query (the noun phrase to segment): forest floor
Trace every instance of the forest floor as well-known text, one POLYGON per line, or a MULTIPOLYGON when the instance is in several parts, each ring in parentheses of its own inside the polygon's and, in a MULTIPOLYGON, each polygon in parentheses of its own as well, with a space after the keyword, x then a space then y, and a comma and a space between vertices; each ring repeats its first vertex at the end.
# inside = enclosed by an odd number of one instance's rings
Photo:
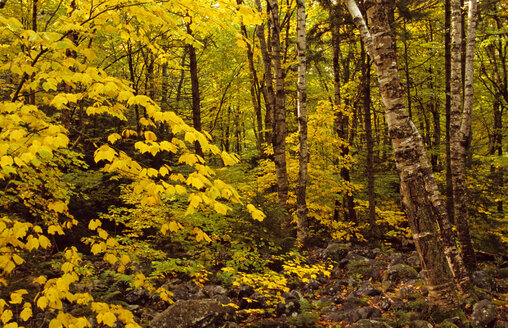
MULTIPOLYGON (((220 283, 187 281, 175 279, 167 283, 166 288, 172 292, 175 303, 165 310, 160 301, 142 290, 129 289, 119 290, 109 300, 123 304, 135 314, 143 325, 150 327, 193 328, 221 327, 225 328, 244 327, 260 328, 277 327, 283 328, 302 327, 415 328, 444 327, 490 327, 497 328, 508 327, 508 262, 500 258, 489 258, 479 263, 479 269, 473 275, 477 296, 459 300, 462 311, 444 314, 434 310, 429 302, 428 293, 416 251, 397 252, 392 250, 384 252, 380 250, 346 244, 331 243, 325 249, 315 249, 309 252, 306 260, 310 268, 314 265, 322 265, 328 268, 324 273, 312 274, 310 279, 289 279, 284 289, 277 280, 263 287, 251 277, 244 280, 250 284, 233 284, 225 279, 220 283)), ((101 282, 104 289, 114 284, 114 280, 101 282)), ((283 263, 272 263, 274 272, 282 268, 283 263)), ((263 275, 265 280, 271 279, 263 275)))

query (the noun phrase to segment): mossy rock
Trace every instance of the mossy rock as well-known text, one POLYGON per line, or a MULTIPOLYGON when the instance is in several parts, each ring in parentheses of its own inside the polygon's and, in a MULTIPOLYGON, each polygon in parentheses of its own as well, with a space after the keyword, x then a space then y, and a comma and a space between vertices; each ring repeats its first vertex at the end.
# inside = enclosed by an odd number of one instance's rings
POLYGON ((439 327, 442 328, 459 328, 458 326, 453 323, 452 323, 448 321, 445 321, 441 323, 439 327))
POLYGON ((393 265, 390 265, 384 277, 383 276, 383 280, 400 281, 401 281, 418 278, 418 272, 413 268, 407 265, 403 264, 397 264, 393 265))
POLYGON ((288 322, 290 324, 300 328, 307 328, 316 327, 316 325, 318 318, 315 314, 308 312, 302 312, 296 316, 289 319, 288 322))

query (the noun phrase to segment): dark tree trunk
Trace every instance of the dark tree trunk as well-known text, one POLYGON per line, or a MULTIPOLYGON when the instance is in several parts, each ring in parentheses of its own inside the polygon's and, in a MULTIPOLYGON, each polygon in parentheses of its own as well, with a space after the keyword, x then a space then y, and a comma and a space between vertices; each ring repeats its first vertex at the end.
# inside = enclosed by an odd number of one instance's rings
MULTIPOLYGON (((192 109, 193 127, 198 131, 202 131, 201 122, 201 116, 200 95, 198 74, 198 70, 196 54, 196 50, 194 46, 188 43, 187 47, 189 55, 189 64, 191 81, 192 97, 192 109)), ((198 141, 195 141, 195 150, 197 155, 204 157, 204 155, 201 146, 198 141)), ((191 23, 187 23, 187 32, 192 36, 191 23)))

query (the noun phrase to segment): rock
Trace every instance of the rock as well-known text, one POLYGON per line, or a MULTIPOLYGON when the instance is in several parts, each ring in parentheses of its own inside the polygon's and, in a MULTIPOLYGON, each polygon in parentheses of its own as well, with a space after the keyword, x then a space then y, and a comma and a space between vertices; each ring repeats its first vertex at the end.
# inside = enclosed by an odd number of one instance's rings
POLYGON ((355 293, 350 293, 346 298, 343 303, 342 309, 345 310, 349 310, 356 309, 363 306, 367 305, 367 302, 358 297, 353 294, 355 293))
POLYGON ((285 303, 279 302, 276 307, 275 311, 278 316, 284 315, 291 316, 294 314, 298 314, 300 311, 300 304, 298 300, 299 299, 295 299, 291 298, 291 299, 286 298, 285 303))
POLYGON ((381 295, 381 291, 373 287, 371 282, 370 281, 367 281, 363 282, 361 287, 354 292, 358 295, 372 296, 376 296, 381 295))
POLYGON ((508 267, 503 267, 505 268, 499 268, 496 273, 496 277, 502 279, 507 279, 508 277, 508 267))
POLYGON ((323 256, 326 260, 326 258, 336 261, 339 261, 345 257, 348 253, 350 249, 350 246, 344 244, 334 243, 330 243, 323 252, 323 256))
POLYGON ((283 318, 276 318, 274 319, 263 319, 256 323, 253 327, 262 328, 284 328, 288 327, 288 325, 283 318))
POLYGON ((405 264, 405 262, 404 260, 406 256, 404 254, 396 252, 389 255, 390 264, 389 265, 391 266, 399 264, 405 264))
POLYGON ((333 285, 327 288, 324 292, 325 294, 330 295, 335 295, 347 288, 348 284, 347 280, 342 280, 340 281, 339 281, 333 285))
POLYGON ((318 289, 321 285, 321 284, 318 280, 314 279, 310 279, 308 283, 305 284, 304 289, 307 291, 312 291, 318 289))
POLYGON ((387 311, 391 306, 391 302, 388 300, 385 299, 383 300, 379 303, 380 308, 384 311, 387 311))
POLYGON ((489 291, 496 291, 497 287, 496 281, 485 271, 477 271, 473 273, 472 278, 473 284, 483 289, 485 289, 489 291))
POLYGON ((355 249, 357 250, 353 250, 349 253, 351 253, 370 259, 375 259, 380 253, 379 249, 355 249))
POLYGON ((245 297, 250 297, 254 292, 254 290, 252 286, 244 284, 243 284, 238 287, 238 291, 237 296, 240 300, 241 299, 245 297))
POLYGON ((392 265, 388 266, 388 269, 386 274, 386 278, 387 280, 398 281, 403 281, 411 279, 415 279, 418 278, 418 274, 416 270, 413 268, 407 265, 403 264, 394 264, 396 265, 392 265))
POLYGON ((420 267, 421 265, 421 263, 418 255, 416 251, 413 251, 405 260, 408 265, 412 267, 420 267))
POLYGON ((478 328, 493 327, 494 322, 498 314, 497 310, 495 305, 488 300, 482 300, 475 304, 473 307, 472 319, 471 324, 472 328, 478 328))
POLYGON ((226 294, 228 291, 223 287, 219 285, 212 285, 210 286, 205 286, 204 289, 205 293, 211 298, 218 295, 226 295, 226 294))
POLYGON ((457 317, 447 318, 441 322, 440 327, 457 328, 465 328, 469 327, 469 324, 465 318, 463 318, 456 316, 457 317))
POLYGON ((357 328, 390 328, 392 327, 383 322, 379 321, 372 320, 366 319, 361 319, 353 325, 350 327, 357 328))
POLYGON ((218 302, 211 300, 189 300, 185 301, 178 301, 156 316, 149 324, 149 328, 225 328, 228 321, 234 321, 235 317, 235 310, 231 307, 224 307, 218 302))
POLYGON ((433 325, 430 323, 424 320, 417 320, 410 322, 409 325, 410 328, 433 328, 433 325))
POLYGON ((131 304, 144 305, 148 303, 150 301, 151 297, 150 293, 147 290, 143 289, 131 289, 133 290, 129 290, 124 296, 124 300, 128 303, 131 304))
POLYGON ((329 314, 326 318, 327 321, 336 321, 334 322, 346 321, 352 323, 359 321, 360 319, 364 319, 377 318, 381 317, 381 311, 374 307, 364 307, 346 311, 340 311, 329 314))
POLYGON ((203 291, 192 282, 188 282, 186 283, 179 284, 170 287, 170 290, 173 294, 172 300, 194 300, 201 299, 205 297, 203 291))

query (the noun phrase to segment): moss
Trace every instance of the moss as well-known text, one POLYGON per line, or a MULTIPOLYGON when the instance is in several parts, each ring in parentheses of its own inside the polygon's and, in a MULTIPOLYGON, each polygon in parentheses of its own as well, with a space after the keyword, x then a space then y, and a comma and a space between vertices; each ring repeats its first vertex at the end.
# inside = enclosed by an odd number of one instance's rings
POLYGON ((443 322, 438 326, 441 328, 459 328, 458 326, 450 322, 446 321, 444 322, 443 322))
POLYGON ((316 327, 316 325, 318 318, 315 314, 308 312, 301 312, 301 313, 296 316, 297 317, 291 318, 287 322, 298 327, 304 328, 309 327, 309 328, 314 327, 316 327))
POLYGON ((442 311, 438 309, 433 309, 431 313, 431 317, 434 322, 440 323, 444 320, 448 318, 458 317, 466 321, 466 317, 464 313, 461 309, 457 309, 446 311, 442 311))

